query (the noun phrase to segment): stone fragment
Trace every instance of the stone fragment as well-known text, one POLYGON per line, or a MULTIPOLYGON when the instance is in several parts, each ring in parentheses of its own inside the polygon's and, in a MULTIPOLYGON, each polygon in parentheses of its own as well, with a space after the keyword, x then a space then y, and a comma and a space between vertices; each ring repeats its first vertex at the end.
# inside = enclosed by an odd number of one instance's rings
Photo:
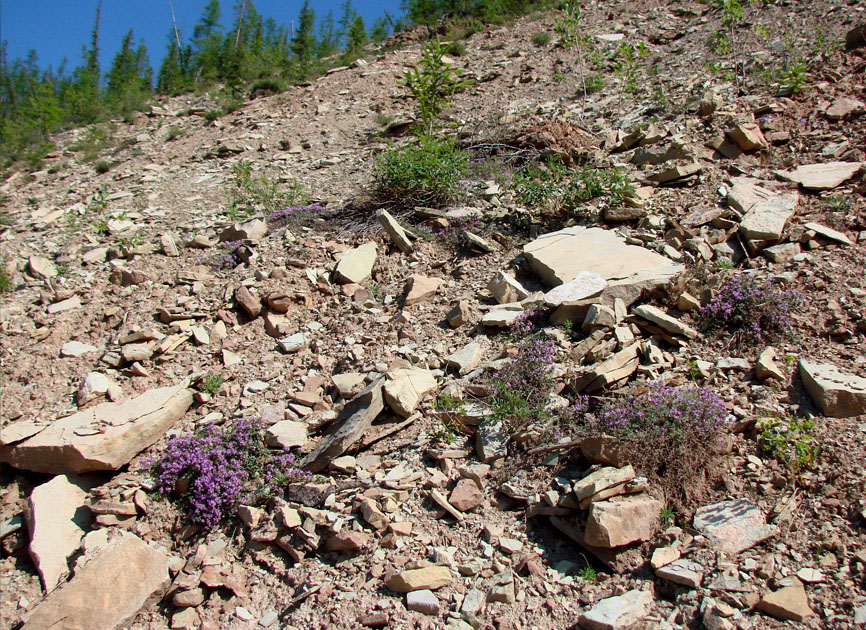
POLYGON ((307 440, 308 429, 306 423, 288 420, 284 420, 276 423, 268 427, 266 431, 266 441, 271 447, 287 449, 304 446, 307 440))
POLYGON ((170 257, 176 257, 180 255, 178 243, 174 235, 169 233, 163 233, 160 237, 160 246, 163 254, 170 257))
POLYGON ((48 305, 46 310, 48 314, 55 314, 75 309, 82 305, 81 300, 78 295, 73 295, 73 296, 48 305))
POLYGON ((702 307, 699 299, 687 292, 684 292, 678 297, 676 306, 679 311, 686 312, 690 312, 698 310, 702 307))
POLYGON ((79 549, 87 519, 83 514, 87 493, 65 475, 58 475, 51 480, 34 488, 28 500, 29 508, 26 512, 27 524, 30 535, 29 553, 40 575, 45 592, 50 592, 68 571, 67 559, 79 549))
POLYGON ((405 291, 404 306, 410 306, 425 301, 433 295, 438 290, 442 283, 442 279, 428 277, 418 274, 413 274, 407 280, 405 286, 405 291))
POLYGON ((94 346, 76 341, 69 341, 62 346, 60 353, 62 357, 77 357, 94 352, 99 350, 94 346))
POLYGON ((782 236, 785 227, 788 221, 795 212, 798 200, 798 193, 784 194, 757 201, 750 208, 741 221, 739 227, 740 232, 748 239, 765 240, 779 240, 782 236))
POLYGON ((800 166, 791 171, 779 171, 775 173, 783 179, 797 183, 807 190, 823 191, 835 188, 851 178, 863 168, 864 162, 838 162, 832 162, 806 165, 800 166))
POLYGON ((446 315, 446 319, 452 328, 458 328, 467 322, 471 314, 469 303, 465 300, 460 300, 446 315))
POLYGON ((435 378, 429 370, 415 367, 400 367, 387 372, 384 388, 385 401, 395 413, 404 417, 410 416, 415 410, 425 395, 437 388, 437 383, 435 378))
POLYGON ((679 559, 681 555, 680 547, 674 546, 669 546, 667 547, 661 547, 654 550, 650 560, 651 567, 656 570, 669 564, 679 559))
POLYGON ((489 418, 481 423, 478 428, 476 438, 476 451, 479 458, 483 463, 488 463, 507 456, 507 449, 508 437, 503 420, 496 418, 489 418))
POLYGON ((115 470, 128 463, 134 455, 155 442, 182 417, 192 402, 191 392, 182 385, 151 390, 122 402, 103 403, 93 408, 56 420, 38 433, 19 443, 0 447, 0 460, 17 468, 39 472, 57 474, 80 473, 98 470, 115 470))
POLYGON ((750 152, 766 148, 770 145, 765 138, 759 126, 753 122, 745 122, 736 125, 726 133, 744 152, 750 152))
POLYGON ((231 242, 248 240, 255 243, 261 240, 267 233, 268 228, 267 223, 260 219, 253 219, 243 223, 235 223, 226 228, 219 234, 219 242, 231 242))
POLYGON ((801 622, 814 614, 808 603, 808 596, 801 582, 795 580, 795 584, 765 594, 757 604, 757 609, 779 619, 801 622))
POLYGON ((453 579, 451 572, 447 567, 435 565, 421 568, 406 570, 395 574, 388 579, 386 583, 387 587, 393 591, 400 593, 407 593, 420 590, 436 590, 450 584, 453 579))
POLYGON ((523 252, 532 269, 549 285, 556 286, 574 280, 581 271, 594 272, 609 284, 601 294, 607 299, 622 298, 628 305, 638 298, 642 290, 647 290, 664 285, 684 270, 683 265, 642 247, 626 244, 625 240, 614 232, 599 228, 572 227, 541 236, 523 247, 523 252))
POLYGON ((846 97, 838 97, 825 111, 825 116, 830 120, 841 120, 846 118, 859 116, 866 112, 866 104, 859 100, 846 97))
POLYGON ((379 210, 376 215, 383 227, 391 239, 403 253, 411 253, 414 248, 403 227, 385 210, 379 210))
POLYGON ((511 326, 524 312, 523 306, 519 303, 511 303, 509 304, 502 304, 494 307, 482 317, 481 322, 484 326, 503 328, 511 326))
POLYGON ((804 224, 805 229, 813 231, 819 236, 844 245, 853 245, 853 242, 843 233, 833 229, 814 222, 804 224))
POLYGON ((294 326, 292 322, 287 316, 269 311, 266 311, 263 316, 266 334, 277 339, 282 339, 290 336, 294 326))
POLYGON ((812 399, 821 409, 824 415, 843 418, 856 416, 866 413, 866 378, 857 375, 845 373, 832 364, 815 362, 805 359, 799 359, 799 371, 806 390, 812 399))
POLYGON ((669 315, 660 309, 651 305, 643 304, 636 307, 632 310, 633 314, 655 324, 666 331, 672 334, 684 336, 690 339, 694 339, 698 336, 698 332, 686 324, 675 318, 669 315))
POLYGON ((500 269, 494 276, 487 285, 488 290, 500 304, 519 302, 529 295, 528 291, 515 279, 500 269))
POLYGON ((312 472, 317 472, 327 467, 330 462, 344 453, 356 442, 361 438, 384 407, 383 393, 384 377, 379 377, 360 393, 346 404, 333 424, 334 428, 331 433, 322 437, 313 451, 307 455, 301 463, 301 467, 312 472))
POLYGON ((438 615, 440 611, 440 603, 437 597, 431 590, 424 589, 422 590, 408 592, 406 600, 408 609, 414 611, 427 615, 438 615))
POLYGON ((457 368, 460 375, 467 374, 479 366, 483 357, 483 350, 481 346, 478 342, 471 342, 444 358, 447 365, 457 368))
POLYGON ((254 319, 261 313, 262 305, 260 298, 252 294, 246 286, 239 286, 234 293, 234 298, 236 302, 249 317, 254 319))
POLYGON ((735 555, 774 535, 777 531, 776 527, 767 525, 763 512, 747 498, 715 503, 698 509, 694 515, 693 526, 707 538, 712 546, 721 552, 735 555))
POLYGON ((607 467, 602 468, 582 478, 574 483, 572 489, 578 500, 582 500, 600 492, 608 488, 622 484, 635 478, 635 472, 631 464, 621 468, 607 467))
POLYGON ((341 397, 342 398, 350 398, 357 394, 362 390, 365 377, 364 374, 352 372, 352 373, 333 374, 331 378, 341 397))
POLYGON ((776 350, 772 347, 767 347, 760 354, 755 367, 756 375, 761 382, 771 378, 781 381, 785 380, 784 372, 780 368, 775 362, 776 350))
POLYGON ((783 264, 791 261, 797 255, 802 251, 799 243, 784 243, 768 247, 762 250, 762 254, 772 262, 779 264, 783 264))
POLYGON ((130 625, 139 612, 157 603, 163 596, 169 585, 168 558, 164 553, 149 546, 133 534, 126 533, 80 569, 68 583, 45 598, 30 614, 22 630, 45 630, 59 628, 70 630, 113 630, 130 625))
POLYGON ((436 489, 432 489, 430 492, 430 497, 436 504, 457 521, 463 521, 464 517, 462 513, 456 509, 440 491, 436 489))
POLYGON ((632 590, 620 595, 603 599, 596 603, 593 607, 581 614, 579 621, 580 626, 587 630, 629 630, 633 628, 649 614, 653 606, 653 595, 646 591, 632 590))
POLYGON ((354 553, 360 551, 370 543, 370 535, 366 533, 357 531, 345 530, 330 537, 326 542, 326 548, 330 551, 345 553, 346 552, 354 553))
POLYGON ((368 242, 356 248, 348 250, 341 256, 335 268, 335 277, 338 282, 345 284, 351 283, 360 284, 364 282, 371 274, 372 270, 377 258, 377 249, 376 244, 372 242, 368 242))
POLYGON ((58 273, 57 269, 53 262, 44 257, 38 256, 30 256, 28 259, 28 272, 34 277, 40 280, 47 280, 56 277, 58 273))
POLYGON ((308 342, 306 335, 302 331, 276 341, 282 351, 288 354, 298 352, 307 346, 308 342))
POLYGON ((579 271, 574 278, 552 289, 544 294, 544 301, 546 305, 555 307, 583 300, 599 294, 608 286, 605 279, 597 273, 592 271, 579 271))
POLYGON ((463 512, 469 511, 479 506, 483 501, 483 495, 476 482, 470 479, 461 479, 456 484, 449 497, 449 503, 459 510, 463 512))
POLYGON ((681 585, 694 589, 700 588, 703 578, 703 567, 697 563, 687 559, 679 559, 660 568, 655 571, 656 576, 681 585))
POLYGON ((668 184, 673 185, 680 184, 703 170, 703 166, 698 162, 693 161, 675 165, 662 171, 649 176, 645 179, 649 182, 655 182, 660 185, 668 184))
POLYGON ((587 310, 581 326, 584 331, 589 332, 597 329, 608 330, 614 328, 617 323, 617 319, 616 314, 611 307, 601 304, 591 304, 587 310))
POLYGON ((708 89, 703 95, 699 104, 699 115, 703 117, 711 117, 716 110, 724 106, 724 101, 718 93, 708 89))
POLYGON ((591 503, 584 536, 586 543, 593 546, 608 548, 617 547, 638 541, 649 540, 654 534, 658 524, 660 511, 664 507, 661 501, 645 495, 615 497, 609 500, 591 503))

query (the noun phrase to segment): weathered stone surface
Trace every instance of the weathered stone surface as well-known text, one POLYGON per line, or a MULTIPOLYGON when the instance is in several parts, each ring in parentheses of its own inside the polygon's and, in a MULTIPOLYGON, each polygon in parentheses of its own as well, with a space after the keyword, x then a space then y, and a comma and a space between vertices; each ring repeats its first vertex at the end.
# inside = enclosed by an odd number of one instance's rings
POLYGON ((93 408, 57 420, 38 433, 19 443, 0 447, 0 460, 17 468, 53 474, 78 473, 99 470, 115 470, 129 462, 133 456, 156 441, 181 418, 192 403, 192 394, 182 385, 155 389, 121 402, 101 404, 93 408))
POLYGON ((864 162, 828 162, 830 163, 803 165, 791 171, 780 171, 775 173, 784 179, 800 184, 804 189, 819 191, 833 189, 852 177, 863 168, 864 162))
POLYGON ((314 450, 307 455, 300 463, 300 467, 315 473, 327 467, 332 460, 341 455, 360 439, 384 407, 383 393, 384 377, 379 377, 354 398, 347 403, 333 424, 334 428, 331 433, 322 437, 314 450))
POLYGON ((769 144, 757 124, 753 122, 745 122, 737 125, 727 132, 728 135, 743 151, 748 152, 767 148, 769 144))
POLYGON ((29 549, 30 555, 40 575, 45 591, 49 592, 59 583, 61 578, 68 571, 67 558, 79 549, 89 515, 85 508, 86 492, 64 475, 59 475, 49 481, 34 488, 29 498, 29 509, 26 513, 28 528, 31 538, 29 549))
POLYGON ((772 347, 767 347, 760 354, 755 367, 756 375, 760 381, 763 381, 772 378, 776 379, 780 381, 785 381, 785 374, 775 362, 776 350, 772 347))
POLYGON ((446 319, 452 328, 457 328, 466 323, 469 319, 471 312, 468 301, 464 300, 460 300, 446 315, 446 319))
POLYGON ((523 251, 532 268, 547 283, 554 286, 566 283, 576 278, 581 271, 594 272, 609 284, 602 294, 608 299, 619 297, 629 304, 639 297, 641 291, 665 284, 684 270, 683 265, 642 247, 625 244, 625 240, 612 231, 596 228, 571 227, 542 236, 524 246, 523 251))
POLYGON ((471 342, 445 358, 446 364, 457 368, 460 374, 464 375, 478 367, 483 357, 483 350, 481 346, 478 342, 471 342))
POLYGON ((465 512, 473 509, 482 503, 483 499, 483 495, 476 482, 470 479, 460 479, 449 496, 449 503, 459 510, 465 512))
POLYGON ((518 302, 528 296, 528 291, 515 279, 500 269, 494 276, 487 285, 488 290, 500 304, 518 302))
POLYGON ((260 298, 252 294, 246 286, 239 286, 234 293, 234 297, 236 302, 250 318, 256 318, 261 313, 262 305, 260 298))
POLYGON ((672 546, 661 547, 654 550, 651 557, 650 562, 651 567, 656 570, 669 564, 679 559, 681 555, 680 547, 672 546))
POLYGON ((761 253, 772 262, 782 264, 789 262, 794 259, 795 256, 801 252, 801 248, 799 243, 783 243, 763 249, 761 253))
POLYGON ((519 303, 510 303, 508 304, 502 304, 493 308, 482 316, 481 323, 486 326, 502 328, 511 326, 524 312, 523 306, 519 303))
POLYGON ((610 548, 650 539, 655 532, 663 504, 660 500, 644 495, 615 497, 607 501, 591 503, 585 531, 585 539, 588 545, 610 548))
POLYGON ((119 385, 102 373, 96 372, 89 372, 84 379, 76 394, 76 401, 79 406, 83 406, 89 402, 106 395, 111 401, 118 401, 122 394, 122 391, 119 385))
POLYGON ((271 446, 287 449, 297 447, 303 447, 307 440, 308 430, 307 425, 302 422, 298 422, 289 420, 285 420, 276 423, 268 427, 266 433, 266 441, 271 446))
POLYGON ((385 210, 379 210, 377 214, 378 219, 391 239, 403 253, 411 253, 414 248, 410 240, 402 226, 385 210))
POLYGON ((746 213, 753 205, 759 201, 770 199, 776 195, 774 192, 761 186, 762 181, 748 177, 737 177, 732 179, 733 185, 727 196, 727 201, 729 206, 742 213, 746 213))
POLYGON ((544 303, 549 306, 558 306, 580 301, 599 294, 607 287, 607 281, 597 273, 592 271, 579 271, 574 278, 552 289, 544 294, 544 303))
POLYGON ((441 278, 429 277, 418 274, 413 274, 406 280, 405 291, 404 305, 408 306, 419 303, 426 300, 436 293, 442 283, 441 278))
POLYGON ((602 468, 575 482, 572 489, 578 500, 582 500, 610 487, 620 485, 635 478, 635 473, 631 464, 621 468, 607 467, 602 468))
POLYGON ((669 315, 660 309, 651 305, 643 304, 634 308, 632 312, 639 317, 657 325, 669 333, 684 336, 690 339, 694 339, 698 336, 698 332, 686 324, 675 318, 669 315))
POLYGON ((859 100, 846 97, 838 97, 825 111, 826 117, 831 120, 841 120, 849 117, 853 117, 861 115, 866 112, 866 104, 859 100))
POLYGON ((844 373, 832 364, 814 362, 802 358, 799 362, 799 371, 805 387, 811 398, 821 409, 825 415, 835 417, 852 417, 866 413, 866 378, 852 374, 844 373))
POLYGON ((253 219, 243 223, 235 223, 225 229, 220 233, 219 238, 220 242, 229 242, 247 240, 254 242, 260 241, 267 233, 268 228, 267 223, 260 219, 253 219))
POLYGON ((344 398, 349 398, 357 394, 361 391, 365 378, 364 374, 355 372, 350 373, 332 374, 331 378, 341 397, 344 398))
POLYGON ((438 615, 440 611, 440 603, 437 597, 431 590, 425 589, 422 590, 412 591, 407 594, 407 609, 418 612, 427 615, 438 615))
POLYGON ((403 367, 401 368, 393 369, 387 373, 387 379, 384 386, 384 397, 385 401, 395 413, 404 417, 410 416, 415 410, 425 395, 437 388, 437 383, 435 378, 429 370, 415 367, 403 367))
POLYGON ((439 565, 403 571, 392 576, 386 582, 387 587, 393 591, 400 593, 406 593, 421 590, 435 590, 450 584, 453 578, 450 570, 446 567, 439 565))
POLYGON ((359 551, 368 545, 370 540, 370 535, 364 532, 345 530, 330 537, 326 542, 326 546, 329 551, 342 552, 355 552, 359 551))
POLYGON ((671 185, 678 184, 702 171, 704 167, 698 162, 691 161, 672 166, 658 173, 649 176, 645 179, 650 182, 655 182, 660 185, 669 184, 671 185))
POLYGON ((28 272, 34 277, 41 280, 47 280, 56 277, 58 273, 56 267, 53 262, 44 257, 38 256, 30 256, 28 259, 28 272))
POLYGON ((149 546, 136 536, 127 533, 79 570, 69 583, 52 593, 35 608, 22 628, 28 630, 45 630, 62 628, 66 630, 113 630, 130 624, 138 613, 159 601, 169 586, 168 558, 164 553, 149 546))
POLYGON ((476 437, 476 451, 479 458, 483 463, 488 463, 507 456, 507 448, 508 436, 503 421, 497 418, 491 418, 483 421, 479 426, 476 437))
POLYGON ((631 590, 622 595, 603 599, 581 615, 579 619, 579 625, 587 630, 628 630, 633 627, 649 614, 653 606, 653 595, 647 591, 631 590))
POLYGON ((282 351, 288 354, 298 352, 307 346, 308 342, 306 335, 302 331, 276 341, 282 351))
POLYGON ((377 249, 376 244, 372 242, 368 242, 356 248, 348 250, 344 252, 335 268, 335 277, 337 281, 343 284, 353 283, 360 284, 370 276, 377 257, 377 249))
POLYGON ((775 591, 766 593, 758 603, 757 608, 761 611, 783 620, 802 621, 814 614, 808 603, 808 596, 801 582, 795 580, 795 583, 775 591))
POLYGON ((776 527, 767 525, 763 512, 747 498, 726 501, 703 507, 696 511, 693 521, 694 528, 703 534, 716 549, 725 553, 737 554, 774 535, 777 531, 776 527))
POLYGON ((656 570, 656 576, 687 587, 694 589, 700 588, 704 573, 703 568, 700 564, 687 559, 679 559, 656 570))
POLYGON ((798 195, 794 193, 784 195, 780 195, 756 201, 748 210, 740 223, 739 229, 746 238, 762 240, 779 240, 788 221, 795 212, 798 200, 798 195))
POLYGON ((590 392, 595 391, 633 374, 637 369, 639 362, 639 354, 640 344, 635 343, 622 349, 600 363, 594 366, 576 378, 573 384, 574 389, 579 392, 583 391, 590 392))
POLYGON ((819 236, 844 245, 853 245, 853 242, 845 234, 841 232, 814 222, 805 223, 805 228, 814 232, 819 236))

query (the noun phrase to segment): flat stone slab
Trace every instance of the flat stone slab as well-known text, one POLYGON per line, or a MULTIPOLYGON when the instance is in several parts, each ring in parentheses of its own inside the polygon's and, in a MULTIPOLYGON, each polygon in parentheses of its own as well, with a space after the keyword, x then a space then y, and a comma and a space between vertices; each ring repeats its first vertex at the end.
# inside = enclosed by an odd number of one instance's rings
POLYGON ((808 596, 802 584, 795 580, 795 584, 787 586, 775 591, 766 593, 757 604, 757 608, 761 611, 780 619, 800 622, 814 614, 808 602, 808 596))
POLYGON ((690 339, 695 339, 698 335, 698 331, 654 306, 643 304, 634 308, 632 312, 639 317, 657 325, 669 333, 684 336, 690 339))
POLYGON ((377 257, 377 249, 376 244, 372 242, 368 242, 356 248, 348 250, 344 252, 335 268, 335 277, 337 281, 343 284, 350 284, 348 283, 360 284, 370 276, 377 257))
POLYGON ((394 369, 388 372, 383 392, 385 401, 395 413, 404 417, 409 417, 415 410, 425 395, 437 388, 437 382, 435 376, 427 369, 415 367, 405 367, 394 369))
POLYGON ((597 502, 591 504, 584 534, 587 544, 599 547, 612 548, 650 539, 655 532, 659 521, 659 515, 664 503, 647 495, 637 495, 635 496, 615 497, 609 500, 597 502))
POLYGON ((136 454, 154 443, 182 417, 192 403, 192 393, 183 385, 151 390, 121 402, 103 403, 93 408, 56 420, 34 435, 21 442, 0 447, 0 460, 17 468, 52 474, 73 474, 101 470, 116 470, 130 461, 136 454))
POLYGON ((694 528, 705 536, 715 548, 723 552, 735 555, 774 535, 778 532, 777 528, 766 524, 765 515, 757 506, 746 498, 726 501, 703 507, 696 511, 693 522, 694 528))
POLYGON ((804 224, 805 229, 814 231, 818 236, 846 245, 853 245, 853 242, 848 237, 848 236, 841 232, 814 222, 804 224))
POLYGON ((484 352, 482 346, 477 342, 471 342, 444 358, 447 365, 457 368, 460 375, 464 375, 470 372, 480 365, 484 352))
POLYGON ((833 189, 852 177, 864 167, 864 162, 838 162, 804 165, 790 171, 777 171, 776 174, 783 179, 797 183, 806 189, 820 191, 833 189))
POLYGON ((413 246, 405 231, 392 215, 383 209, 377 212, 377 217, 385 230, 391 239, 403 253, 411 253, 413 250, 413 246))
POLYGON ((611 300, 620 296, 628 305, 638 298, 643 289, 649 289, 663 285, 684 271, 684 266, 645 248, 628 244, 614 232, 600 228, 571 227, 544 235, 525 245, 522 251, 533 269, 548 285, 557 286, 567 283, 577 278, 580 272, 594 272, 609 284, 601 294, 611 300))
POLYGON ((796 210, 798 199, 797 193, 773 196, 766 199, 761 199, 752 204, 740 223, 739 229, 748 239, 771 240, 776 240, 780 239, 786 224, 796 210))
POLYGON ((579 625, 587 630, 626 630, 633 627, 650 613, 654 602, 652 594, 646 591, 632 590, 618 596, 602 599, 579 617, 579 625))
POLYGON ((167 554, 149 546, 134 534, 126 533, 78 571, 70 582, 47 597, 31 613, 22 630, 45 630, 62 628, 66 630, 112 630, 129 625, 141 611, 157 603, 165 593, 170 583, 167 554))
POLYGON ((866 378, 851 374, 844 373, 832 364, 814 362, 802 358, 799 363, 799 371, 806 390, 825 415, 833 417, 851 417, 866 413, 866 378))
POLYGON ((555 307, 586 299, 601 293, 607 286, 608 282, 597 273, 592 271, 580 271, 573 279, 554 288, 544 294, 544 301, 546 305, 555 307))

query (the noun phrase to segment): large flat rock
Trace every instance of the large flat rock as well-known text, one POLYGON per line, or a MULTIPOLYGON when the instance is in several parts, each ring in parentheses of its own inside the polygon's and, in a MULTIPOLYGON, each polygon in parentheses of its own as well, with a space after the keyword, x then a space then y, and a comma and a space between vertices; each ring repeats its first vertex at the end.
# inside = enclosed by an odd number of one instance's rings
POLYGON ((611 231, 600 228, 571 227, 544 235, 524 246, 523 253, 533 269, 546 283, 556 286, 570 282, 582 272, 586 271, 595 273, 608 283, 602 294, 606 302, 620 296, 628 305, 635 301, 643 290, 664 285, 684 270, 683 265, 642 247, 627 244, 624 239, 611 231))
POLYGON ((825 415, 833 417, 849 417, 866 414, 866 378, 852 374, 844 373, 832 364, 814 362, 802 358, 799 363, 799 371, 806 390, 825 415))
POLYGON ((0 447, 0 460, 17 468, 52 474, 75 474, 100 470, 115 470, 128 463, 135 455, 155 442, 182 417, 192 403, 192 393, 183 385, 151 390, 124 401, 112 403, 103 403, 93 408, 56 420, 34 435, 21 442, 0 447))
POLYGON ((648 495, 635 495, 637 496, 615 497, 609 500, 591 504, 584 535, 588 545, 609 548, 617 547, 640 541, 649 540, 654 534, 659 522, 659 515, 664 503, 648 495))
POLYGON ((602 599, 579 617, 579 625, 586 630, 627 630, 634 627, 652 611, 654 600, 652 595, 649 591, 632 590, 621 595, 602 599))
POLYGON ((779 240, 788 221, 795 212, 798 201, 797 192, 758 200, 749 208, 739 225, 739 229, 748 239, 771 240, 779 240))
POLYGON ((140 611, 158 602, 164 594, 170 583, 167 554, 150 547, 135 535, 127 533, 79 570, 70 582, 52 593, 33 610, 22 630, 113 630, 130 624, 140 611))
POLYGON ((703 507, 696 511, 693 522, 694 528, 705 536, 713 547, 722 552, 735 555, 774 535, 778 531, 776 527, 767 524, 764 513, 757 506, 747 499, 725 501, 703 507))
POLYGON ((865 166, 863 162, 830 162, 826 163, 813 164, 800 166, 790 171, 780 171, 775 173, 782 178, 799 184, 805 189, 818 191, 829 190, 838 186, 852 177, 865 166))

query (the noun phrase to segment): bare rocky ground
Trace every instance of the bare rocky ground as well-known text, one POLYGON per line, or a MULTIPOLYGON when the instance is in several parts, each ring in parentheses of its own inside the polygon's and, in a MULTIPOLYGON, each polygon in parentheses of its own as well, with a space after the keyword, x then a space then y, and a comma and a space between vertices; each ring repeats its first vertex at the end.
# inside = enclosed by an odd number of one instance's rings
POLYGON ((478 79, 447 112, 462 141, 475 148, 501 146, 532 125, 549 132, 538 146, 562 148, 553 129, 581 127, 581 149, 600 164, 617 165, 639 189, 644 202, 617 209, 592 201, 582 223, 604 229, 619 247, 642 245, 636 271, 656 270, 642 280, 606 272, 626 249, 594 258, 579 229, 553 250, 532 255, 530 241, 562 228, 514 203, 506 163, 480 157, 461 206, 434 220, 388 206, 421 236, 404 253, 364 203, 386 124, 411 117, 414 105, 398 82, 421 52, 411 39, 305 86, 251 103, 210 123, 201 115, 214 105, 205 96, 168 99, 131 123, 114 122, 113 145, 99 154, 115 166, 99 176, 74 148, 87 131, 65 132, 42 172, 14 174, 1 185, 6 224, 0 248, 16 289, 2 296, 2 620, 6 627, 204 628, 286 627, 705 628, 845 627, 866 623, 863 438, 866 404, 865 49, 828 51, 812 68, 803 94, 783 95, 756 68, 785 64, 786 36, 812 59, 864 20, 861 6, 843 1, 752 4, 735 28, 732 54, 718 56, 707 44, 721 24, 721 12, 697 3, 606 3, 584 8, 580 27, 597 51, 612 51, 619 33, 649 54, 638 62, 636 95, 625 92, 612 61, 599 69, 608 78, 603 90, 585 97, 580 78, 591 62, 575 48, 557 48, 553 12, 529 16, 509 26, 469 36, 455 65, 478 79), (561 264, 567 281, 582 269, 597 270, 609 284, 548 310, 546 337, 557 341, 557 381, 595 395, 611 396, 645 380, 694 381, 717 392, 732 411, 722 481, 697 509, 661 524, 658 493, 626 467, 593 467, 592 455, 555 436, 530 443, 551 447, 533 457, 516 440, 506 446, 491 419, 449 436, 436 409, 437 391, 483 403, 486 381, 515 345, 505 328, 522 312, 544 303, 547 264, 561 264), (349 398, 386 374, 391 393, 380 411, 367 398, 353 420, 376 420, 302 488, 205 531, 187 527, 175 504, 154 492, 146 461, 159 456, 169 438, 207 425, 255 415, 274 425, 288 420, 304 453, 329 439, 322 436, 349 398), (806 295, 792 338, 764 357, 765 346, 732 346, 729 339, 694 332, 685 280, 662 274, 668 288, 651 296, 639 289, 661 283, 655 264, 691 280, 687 288, 700 299, 702 261, 719 273, 773 278, 806 295), (303 223, 244 227, 246 263, 216 269, 231 224, 232 166, 243 160, 284 187, 298 184, 325 210, 303 223), (755 422, 767 416, 812 412, 816 418, 817 467, 794 475, 757 446, 755 422), (461 251, 430 235, 470 211, 490 250, 461 251), (800 165, 835 164, 817 183, 791 181, 800 165), (453 353, 478 343, 472 364, 456 370, 453 353), (528 290, 487 285, 502 269, 528 290), (350 262, 364 242, 376 245, 374 263, 350 262), (202 392, 202 375, 217 373, 224 381, 214 394, 202 392), (446 315, 462 302, 466 322, 452 327, 446 315), (532 34, 551 33, 551 44, 532 44, 532 34), (565 318, 578 322, 572 331, 557 327, 565 318))

